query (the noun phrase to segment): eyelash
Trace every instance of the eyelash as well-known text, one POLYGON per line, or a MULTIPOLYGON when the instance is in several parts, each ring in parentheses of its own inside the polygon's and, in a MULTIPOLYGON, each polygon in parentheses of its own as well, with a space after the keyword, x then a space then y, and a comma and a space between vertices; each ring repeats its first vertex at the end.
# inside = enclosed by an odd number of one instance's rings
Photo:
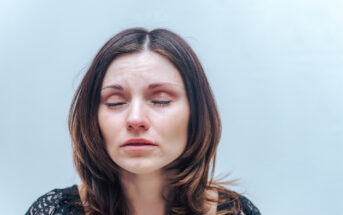
POLYGON ((119 106, 125 104, 124 102, 121 102, 117 103, 111 103, 105 104, 109 107, 119 106))
MULTIPOLYGON (((165 106, 169 104, 170 104, 171 101, 151 101, 152 104, 160 106, 165 106)), ((127 103, 121 102, 117 102, 119 103, 111 103, 105 104, 109 107, 114 107, 126 104, 127 103)))
POLYGON ((165 106, 171 103, 169 102, 171 101, 151 101, 153 104, 161 106, 165 106))

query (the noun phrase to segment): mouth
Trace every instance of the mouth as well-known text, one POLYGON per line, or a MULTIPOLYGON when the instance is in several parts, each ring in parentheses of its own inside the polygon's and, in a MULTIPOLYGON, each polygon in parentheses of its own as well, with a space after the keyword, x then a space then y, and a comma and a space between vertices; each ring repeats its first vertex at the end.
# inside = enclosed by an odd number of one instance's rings
POLYGON ((121 147, 131 151, 135 151, 148 150, 153 148, 159 145, 151 141, 144 139, 130 139, 128 140, 119 146, 121 147))

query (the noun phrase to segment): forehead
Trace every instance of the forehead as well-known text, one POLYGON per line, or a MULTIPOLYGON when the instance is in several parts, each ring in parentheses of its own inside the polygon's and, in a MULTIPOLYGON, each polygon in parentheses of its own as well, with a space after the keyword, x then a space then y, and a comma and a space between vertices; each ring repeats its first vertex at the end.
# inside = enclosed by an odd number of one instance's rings
POLYGON ((117 58, 111 63, 106 72, 103 83, 103 86, 116 83, 121 84, 131 83, 135 84, 135 82, 145 83, 160 82, 168 82, 176 84, 183 84, 182 78, 179 72, 173 64, 169 60, 162 56, 154 52, 148 51, 144 51, 144 52, 125 55, 121 56, 117 58))

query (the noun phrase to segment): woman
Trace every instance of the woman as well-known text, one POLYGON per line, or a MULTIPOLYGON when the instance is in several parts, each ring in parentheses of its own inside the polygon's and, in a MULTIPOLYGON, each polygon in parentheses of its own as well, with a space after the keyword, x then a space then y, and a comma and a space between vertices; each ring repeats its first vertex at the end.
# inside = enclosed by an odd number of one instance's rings
POLYGON ((246 198, 226 189, 212 180, 217 146, 219 142, 221 127, 220 120, 211 90, 199 60, 187 43, 177 35, 167 30, 159 29, 149 31, 139 28, 126 30, 114 36, 99 51, 82 81, 74 97, 69 116, 69 127, 73 144, 75 165, 83 185, 60 189, 56 189, 40 197, 29 209, 27 214, 109 214, 134 215, 189 214, 259 214, 258 209, 246 198))

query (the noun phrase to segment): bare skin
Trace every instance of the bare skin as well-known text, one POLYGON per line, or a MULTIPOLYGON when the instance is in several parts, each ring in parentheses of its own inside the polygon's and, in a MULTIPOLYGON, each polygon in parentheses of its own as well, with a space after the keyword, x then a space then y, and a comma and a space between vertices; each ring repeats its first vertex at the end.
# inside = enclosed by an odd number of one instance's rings
MULTIPOLYGON (((162 176, 156 173, 155 177, 151 175, 143 176, 138 176, 131 178, 124 183, 125 190, 130 201, 130 208, 132 212, 132 215, 161 215, 165 214, 165 202, 162 197, 163 187, 163 183, 157 178, 162 178, 162 176)), ((217 203, 207 202, 206 206, 205 206, 208 211, 205 215, 215 215, 217 210, 217 203)), ((207 190, 206 195, 211 198, 217 200, 218 198, 218 192, 214 190, 207 190)), ((82 202, 84 202, 85 194, 84 187, 79 184, 78 188, 80 196, 82 202)))
POLYGON ((144 175, 138 175, 127 172, 124 173, 121 180, 122 182, 128 198, 130 202, 131 212, 132 210, 132 215, 158 215, 165 214, 165 202, 162 196, 164 184, 163 175, 159 170, 158 172, 144 175))

